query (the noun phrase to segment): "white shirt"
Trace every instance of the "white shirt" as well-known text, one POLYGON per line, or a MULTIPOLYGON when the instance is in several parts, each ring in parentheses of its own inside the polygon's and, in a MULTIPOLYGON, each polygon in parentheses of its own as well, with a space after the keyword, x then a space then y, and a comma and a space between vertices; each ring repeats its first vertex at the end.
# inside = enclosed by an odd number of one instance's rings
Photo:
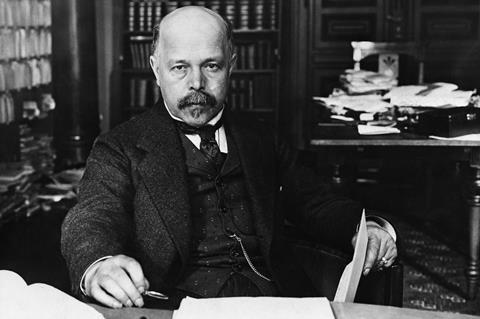
MULTIPOLYGON (((225 130, 223 125, 218 129, 216 130, 215 134, 215 138, 218 145, 221 153, 228 153, 228 148, 225 130)), ((197 134, 186 134, 184 135, 200 150, 201 137, 197 134)), ((221 118, 223 114, 224 108, 222 107, 218 114, 209 121, 206 125, 215 125, 221 118)), ((171 117, 177 121, 184 122, 183 120, 179 118, 172 114, 164 102, 165 108, 171 117)))

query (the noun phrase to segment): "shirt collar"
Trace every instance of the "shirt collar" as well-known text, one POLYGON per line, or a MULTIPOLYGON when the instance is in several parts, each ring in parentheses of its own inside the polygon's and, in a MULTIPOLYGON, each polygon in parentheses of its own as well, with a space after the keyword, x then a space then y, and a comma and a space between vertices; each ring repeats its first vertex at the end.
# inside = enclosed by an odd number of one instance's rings
MULTIPOLYGON (((223 114, 224 108, 223 106, 222 109, 218 112, 216 116, 211 119, 207 124, 212 126, 216 124, 221 118, 223 114)), ((165 102, 164 101, 164 105, 167 111, 171 117, 175 120, 182 122, 184 122, 185 121, 172 114, 165 102)))

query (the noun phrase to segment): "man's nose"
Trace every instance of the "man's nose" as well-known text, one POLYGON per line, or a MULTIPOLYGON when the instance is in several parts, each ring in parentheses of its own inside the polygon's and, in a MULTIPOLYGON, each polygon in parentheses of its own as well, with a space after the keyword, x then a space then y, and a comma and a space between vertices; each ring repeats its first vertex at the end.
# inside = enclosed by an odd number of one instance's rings
POLYGON ((200 68, 193 68, 191 73, 190 76, 190 84, 189 82, 190 89, 197 90, 203 89, 205 84, 205 78, 200 68))

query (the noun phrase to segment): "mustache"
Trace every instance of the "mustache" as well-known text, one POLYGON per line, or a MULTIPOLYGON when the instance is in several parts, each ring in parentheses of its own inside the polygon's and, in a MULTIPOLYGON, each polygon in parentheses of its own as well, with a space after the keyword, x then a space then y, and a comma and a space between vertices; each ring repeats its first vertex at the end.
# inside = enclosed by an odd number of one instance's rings
POLYGON ((214 106, 218 103, 215 97, 206 92, 198 91, 193 91, 184 97, 180 99, 178 103, 178 107, 179 109, 183 109, 191 105, 207 105, 214 106))

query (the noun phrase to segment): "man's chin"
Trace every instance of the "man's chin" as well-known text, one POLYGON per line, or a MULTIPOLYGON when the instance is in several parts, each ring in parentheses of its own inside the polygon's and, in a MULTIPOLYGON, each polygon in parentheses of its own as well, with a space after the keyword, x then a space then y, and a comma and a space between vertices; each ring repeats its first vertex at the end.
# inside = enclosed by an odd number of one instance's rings
POLYGON ((209 106, 203 105, 190 105, 186 110, 188 120, 184 118, 188 124, 196 126, 201 126, 207 123, 213 117, 216 112, 214 112, 214 108, 209 106))

